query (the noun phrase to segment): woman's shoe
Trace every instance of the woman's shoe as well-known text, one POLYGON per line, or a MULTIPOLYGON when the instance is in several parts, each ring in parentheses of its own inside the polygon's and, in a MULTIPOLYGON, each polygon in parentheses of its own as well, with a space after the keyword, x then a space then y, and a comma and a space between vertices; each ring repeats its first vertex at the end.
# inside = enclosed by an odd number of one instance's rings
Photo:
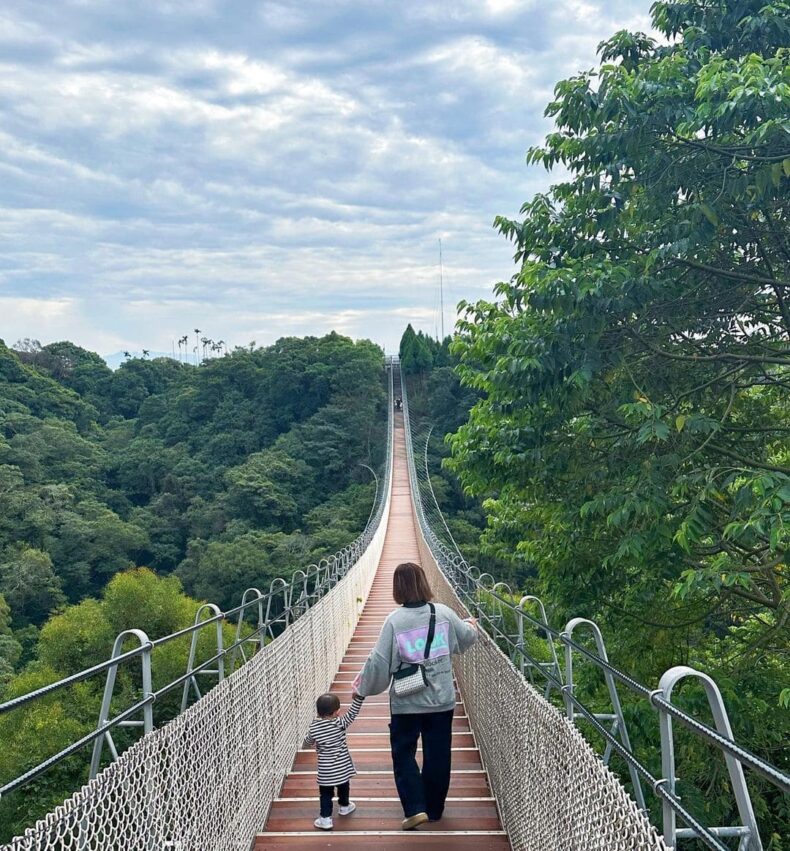
POLYGON ((348 805, 344 806, 339 806, 338 813, 342 816, 350 815, 352 813, 356 810, 356 805, 354 802, 350 801, 348 805))
POLYGON ((411 830, 428 821, 428 815, 424 812, 420 812, 404 819, 402 822, 402 830, 411 830))
POLYGON ((333 829, 333 820, 331 816, 329 817, 321 817, 317 818, 314 822, 314 826, 319 829, 324 830, 329 830, 333 829))

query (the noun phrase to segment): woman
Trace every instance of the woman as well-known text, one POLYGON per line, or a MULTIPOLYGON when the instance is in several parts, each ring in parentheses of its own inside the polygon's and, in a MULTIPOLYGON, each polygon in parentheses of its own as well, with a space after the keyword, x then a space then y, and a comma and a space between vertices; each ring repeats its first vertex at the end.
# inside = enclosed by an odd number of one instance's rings
POLYGON ((357 694, 361 697, 382 693, 393 683, 390 693, 390 738, 396 787, 404 811, 403 830, 410 830, 427 821, 438 821, 442 815, 450 782, 452 721, 456 702, 451 661, 451 656, 470 648, 477 637, 476 622, 473 618, 462 621, 453 610, 441 604, 435 604, 435 625, 428 658, 424 658, 429 631, 432 593, 422 567, 413 563, 402 563, 396 568, 393 579, 393 599, 401 606, 388 615, 377 642, 355 684, 357 694), (401 666, 424 662, 427 685, 416 693, 406 696, 395 695, 393 676, 401 666), (416 761, 417 743, 421 736, 423 751, 422 774, 416 761))

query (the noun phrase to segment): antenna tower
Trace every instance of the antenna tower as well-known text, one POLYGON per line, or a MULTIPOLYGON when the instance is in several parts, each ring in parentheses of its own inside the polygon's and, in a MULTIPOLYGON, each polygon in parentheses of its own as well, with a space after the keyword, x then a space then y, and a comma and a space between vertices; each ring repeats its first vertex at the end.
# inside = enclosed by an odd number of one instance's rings
POLYGON ((444 340, 445 335, 444 330, 444 319, 443 296, 443 275, 442 252, 442 242, 440 237, 439 242, 439 253, 440 275, 440 314, 441 334, 441 338, 440 342, 444 340))

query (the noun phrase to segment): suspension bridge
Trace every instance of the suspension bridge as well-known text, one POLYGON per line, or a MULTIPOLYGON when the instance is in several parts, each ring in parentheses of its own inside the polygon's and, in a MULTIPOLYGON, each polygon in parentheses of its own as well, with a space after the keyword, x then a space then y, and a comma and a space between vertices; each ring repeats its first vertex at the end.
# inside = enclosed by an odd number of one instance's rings
POLYGON ((142 628, 120 634, 108 661, 0 705, 0 712, 20 712, 57 691, 94 677, 105 677, 104 697, 96 729, 0 788, 0 803, 75 754, 92 748, 90 780, 71 797, 0 851, 128 851, 202 851, 359 846, 532 851, 652 850, 707 847, 721 851, 762 851, 763 845, 751 803, 746 771, 790 792, 790 777, 735 742, 717 685, 703 673, 684 667, 669 669, 654 689, 640 684, 608 660, 602 634, 593 622, 577 617, 560 629, 551 625, 541 601, 529 596, 517 600, 509 589, 468 564, 454 544, 432 495, 425 448, 416 447, 397 358, 386 363, 390 394, 387 457, 368 526, 358 540, 335 555, 272 585, 266 593, 250 588, 237 608, 224 612, 209 604, 201 607, 191 628, 151 641, 142 628), (374 643, 384 617, 392 609, 391 578, 395 565, 407 559, 422 563, 438 601, 479 618, 484 630, 475 647, 456 661, 457 694, 450 793, 444 819, 407 835, 400 831, 401 812, 390 767, 387 696, 368 698, 348 738, 359 774, 351 783, 357 811, 337 819, 332 834, 317 833, 311 825, 317 811, 314 754, 302 746, 317 694, 331 689, 348 703, 353 679, 374 643), (711 743, 726 766, 738 823, 707 826, 686 809, 677 791, 673 722, 711 743), (662 776, 657 777, 635 756, 617 689, 625 688, 653 706, 660 730, 662 776), (152 672, 158 646, 187 638, 192 643, 184 673, 154 690, 152 672), (593 664, 605 682, 611 711, 592 711, 578 698, 573 664, 593 664), (673 688, 685 678, 702 684, 715 724, 709 727, 672 703, 673 688), (116 709, 116 679, 123 665, 139 677, 138 699, 122 710, 116 709), (166 723, 155 727, 153 706, 171 693, 181 694, 181 711, 166 723), (217 645, 210 658, 199 661, 198 639, 209 632, 217 645), (579 730, 581 720, 606 743, 598 755, 579 730), (144 734, 125 750, 118 746, 119 730, 132 727, 144 734), (538 658, 526 638, 537 631, 546 645, 538 658), (234 642, 224 646, 223 623, 236 625, 234 642), (661 816, 651 823, 648 797, 659 800, 661 816), (621 779, 608 766, 614 756, 624 768, 621 779), (403 412, 392 411, 395 397, 403 398, 403 412), (594 650, 579 634, 593 638, 594 650))

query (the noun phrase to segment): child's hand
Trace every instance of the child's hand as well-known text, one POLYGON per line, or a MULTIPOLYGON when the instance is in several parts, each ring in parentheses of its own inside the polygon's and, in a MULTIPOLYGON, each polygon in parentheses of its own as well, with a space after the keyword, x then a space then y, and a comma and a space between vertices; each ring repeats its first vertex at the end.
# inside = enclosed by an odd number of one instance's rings
POLYGON ((465 622, 476 628, 478 628, 478 621, 477 619, 473 617, 465 618, 465 622))
POLYGON ((355 690, 352 694, 352 700, 364 700, 365 698, 366 697, 359 695, 355 690))

